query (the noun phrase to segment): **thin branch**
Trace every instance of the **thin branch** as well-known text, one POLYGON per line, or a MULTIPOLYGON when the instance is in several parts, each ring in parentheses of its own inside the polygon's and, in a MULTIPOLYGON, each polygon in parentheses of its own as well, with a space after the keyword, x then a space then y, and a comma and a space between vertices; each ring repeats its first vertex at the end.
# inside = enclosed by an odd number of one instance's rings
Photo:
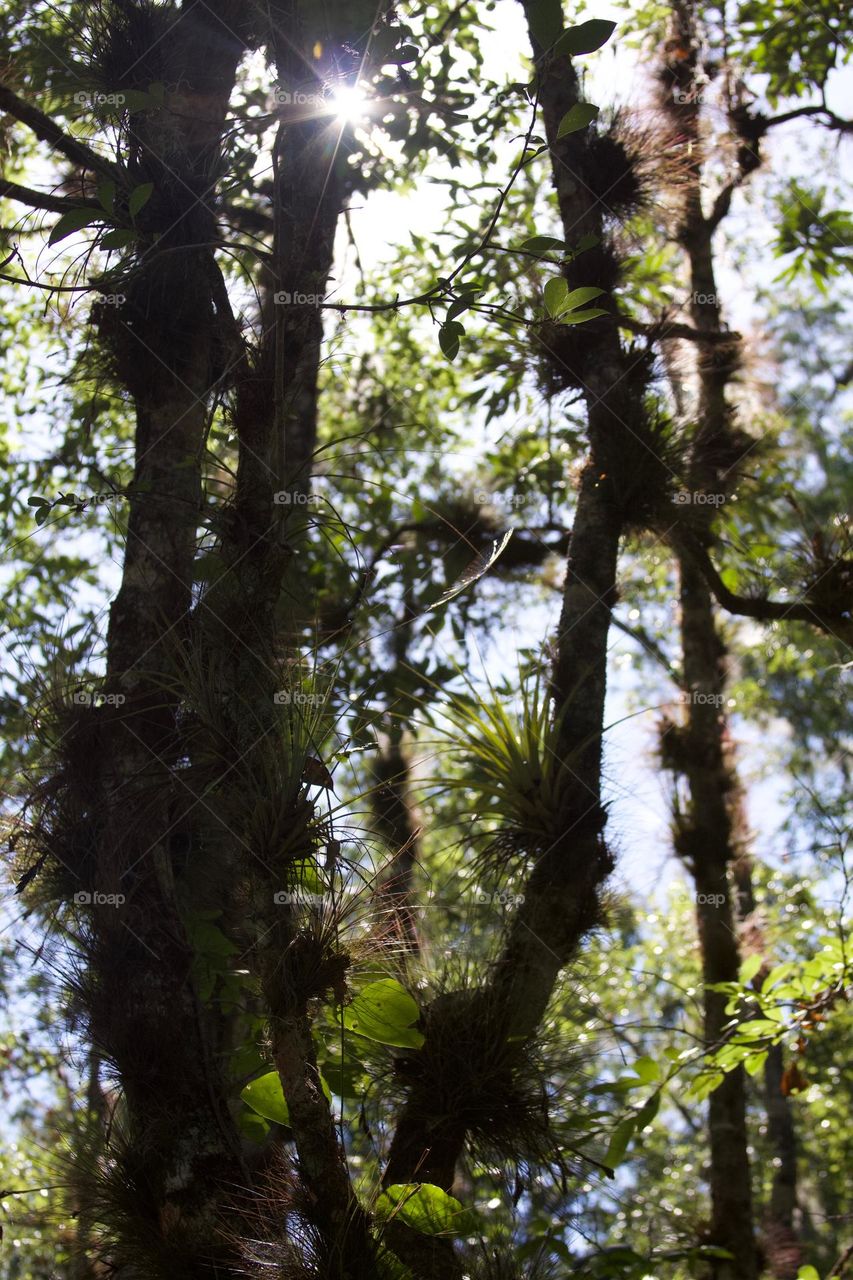
POLYGON ((118 166, 102 158, 87 146, 68 134, 50 117, 22 99, 6 86, 0 83, 0 109, 18 120, 32 130, 38 138, 63 154, 74 164, 111 179, 121 179, 122 171, 118 166))
POLYGON ((718 602, 730 613, 763 621, 803 621, 822 630, 837 639, 848 641, 853 637, 853 600, 850 613, 830 614, 802 599, 790 602, 773 600, 766 597, 751 597, 739 595, 728 588, 723 581, 706 548, 695 542, 682 537, 677 540, 677 546, 680 553, 691 559, 701 572, 718 602))
POLYGON ((678 322, 671 322, 664 316, 654 322, 642 322, 619 312, 618 319, 619 326, 632 332, 656 339, 667 338, 675 338, 700 343, 720 343, 737 342, 741 340, 741 336, 738 332, 730 330, 700 330, 691 325, 678 322))
POLYGON ((32 189, 4 179, 0 179, 0 196, 30 205, 32 208, 45 210, 62 214, 76 208, 88 208, 100 210, 99 202, 86 198, 77 198, 61 197, 32 189))
POLYGON ((677 671, 657 641, 654 640, 642 626, 633 626, 623 621, 614 613, 611 618, 612 624, 644 648, 655 661, 665 670, 667 674, 679 687, 684 687, 679 677, 677 671))
POLYGON ((839 116, 825 105, 814 105, 799 107, 780 114, 774 117, 765 118, 762 122, 764 130, 802 118, 815 118, 817 123, 824 127, 845 133, 853 132, 853 121, 844 118, 839 116))

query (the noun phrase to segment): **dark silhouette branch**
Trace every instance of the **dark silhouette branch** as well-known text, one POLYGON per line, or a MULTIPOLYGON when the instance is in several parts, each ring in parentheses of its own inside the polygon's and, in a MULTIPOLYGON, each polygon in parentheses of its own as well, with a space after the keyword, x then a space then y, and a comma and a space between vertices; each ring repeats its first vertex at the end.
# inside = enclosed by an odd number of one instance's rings
POLYGON ((41 140, 60 152, 75 165, 114 180, 122 178, 122 169, 101 157, 87 146, 69 135, 50 117, 34 106, 23 100, 8 87, 0 83, 0 109, 24 124, 41 140))
POLYGON ((706 549, 697 543, 682 537, 677 541, 680 553, 690 558, 700 571, 717 600, 728 612, 760 621, 803 621, 822 630, 832 636, 849 642, 853 636, 853 599, 847 612, 829 613, 804 598, 791 602, 774 600, 763 596, 750 597, 738 594, 727 587, 706 549))
POLYGON ((62 214, 77 208, 88 208, 99 211, 101 207, 97 201, 84 198, 61 197, 29 188, 5 179, 0 179, 0 196, 27 204, 34 208, 62 214))

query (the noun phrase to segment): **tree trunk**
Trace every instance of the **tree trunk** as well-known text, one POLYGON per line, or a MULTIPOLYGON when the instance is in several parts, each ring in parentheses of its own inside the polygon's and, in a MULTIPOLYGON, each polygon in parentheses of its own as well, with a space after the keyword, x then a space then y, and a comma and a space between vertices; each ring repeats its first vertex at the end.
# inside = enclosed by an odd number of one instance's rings
MULTIPOLYGON (((705 987, 704 1036, 709 1047, 720 1043, 725 1022, 725 995, 707 989, 710 984, 736 981, 741 961, 731 871, 740 851, 737 844, 739 792, 727 751, 725 650, 718 635, 713 602, 705 579, 689 558, 679 556, 683 682, 687 704, 685 726, 679 730, 678 766, 689 784, 689 808, 676 833, 677 849, 694 880, 699 941, 705 987)), ((686 178, 679 238, 688 259, 692 319, 697 330, 719 334, 721 327, 713 253, 714 219, 704 213, 702 203, 701 91, 697 78, 699 50, 695 5, 676 1, 671 5, 671 28, 663 65, 664 107, 694 155, 686 178)), ((729 1073, 709 1097, 708 1116, 710 1150, 711 1243, 730 1251, 732 1259, 711 1263, 714 1280, 754 1280, 760 1270, 754 1228, 746 1111, 745 1074, 740 1066, 729 1073)), ((700 349, 698 364, 699 392, 698 420, 687 477, 688 499, 730 492, 738 447, 726 391, 735 365, 731 348, 709 344, 700 349)), ((714 504, 706 503, 691 513, 695 535, 705 544, 712 538, 714 504)))

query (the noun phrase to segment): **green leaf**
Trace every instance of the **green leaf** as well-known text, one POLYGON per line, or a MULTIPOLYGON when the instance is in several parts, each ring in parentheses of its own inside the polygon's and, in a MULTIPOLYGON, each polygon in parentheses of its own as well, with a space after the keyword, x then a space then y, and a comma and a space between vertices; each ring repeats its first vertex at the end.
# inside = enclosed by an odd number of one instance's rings
POLYGON ((263 1142, 270 1130, 268 1122, 259 1114, 252 1110, 242 1110, 238 1118, 238 1124, 242 1134, 254 1142, 263 1142))
POLYGON ((135 218, 151 197, 154 189, 154 183, 148 182, 135 187, 130 194, 128 202, 128 207, 131 218, 135 218))
POLYGON ((124 109, 133 114, 147 110, 151 110, 159 105, 151 94, 140 90, 124 90, 124 109))
MULTIPOLYGON (((239 1096, 254 1112, 268 1120, 284 1125, 290 1125, 289 1110, 277 1071, 271 1071, 246 1085, 239 1096)), ((324 1096, 331 1102, 332 1095, 327 1083, 321 1074, 320 1081, 324 1096)))
POLYGON ((762 956, 755 954, 746 959, 741 965, 739 970, 738 979, 741 984, 745 986, 749 984, 756 975, 762 966, 762 956))
POLYGON ((289 1125, 289 1111, 277 1072, 272 1071, 247 1084, 241 1092, 241 1099, 260 1116, 283 1125, 289 1125))
POLYGON ((783 978, 787 977, 796 970, 796 965, 792 962, 783 962, 773 968, 767 975, 762 984, 762 994, 768 993, 774 986, 778 982, 783 978))
POLYGON ((401 1221, 411 1228, 427 1235, 448 1235, 461 1234, 471 1229, 471 1212, 465 1210, 460 1202, 436 1185, 425 1183, 410 1183, 390 1185, 378 1199, 375 1206, 375 1213, 378 1218, 386 1220, 392 1217, 401 1221))
POLYGON ((820 1280, 819 1272, 811 1265, 800 1266, 797 1275, 797 1280, 820 1280))
POLYGON ((525 240, 518 248, 522 251, 532 253, 547 253, 553 250, 562 251, 568 249, 565 241, 554 237, 543 235, 536 235, 525 240))
POLYGON ((599 19, 592 19, 578 25, 566 29, 555 43, 553 50, 554 55, 578 56, 594 52, 601 48, 611 37, 616 27, 616 22, 599 19))
POLYGON ((107 214, 112 215, 114 212, 114 206, 116 191, 116 183, 111 180, 105 180, 98 185, 97 190, 97 196, 99 201, 107 214))
POLYGON ((568 312, 560 317, 560 323, 570 325, 582 323, 608 313, 600 307, 586 310, 568 312))
POLYGON ((780 1030, 779 1024, 769 1019, 756 1019, 744 1022, 738 1028, 738 1036, 750 1038, 763 1037, 777 1034, 780 1030))
POLYGON ((766 1050, 754 1053, 750 1053, 744 1060, 743 1065, 747 1073, 752 1077, 756 1075, 763 1068, 768 1055, 766 1050))
POLYGON ((134 230, 119 228, 107 232, 99 241, 101 249, 117 249, 126 247, 137 239, 137 234, 134 230))
POLYGON ((542 50, 549 50, 560 36, 562 27, 561 6, 552 0, 531 0, 528 7, 530 31, 542 50))
POLYGON ((597 287, 582 287, 571 291, 567 296, 565 302, 567 310, 575 310, 597 297, 601 296, 606 291, 597 287))
POLYGON ((81 208, 74 208, 62 215, 52 229, 49 239, 48 244, 52 246, 74 232, 101 220, 102 216, 98 211, 81 208))
POLYGON ((396 979, 384 979, 366 986, 343 1011, 343 1024, 349 1030, 370 1040, 393 1046, 419 1048, 424 1043, 424 1036, 412 1025, 419 1019, 420 1011, 416 1001, 396 979))
POLYGON ((610 1170, 615 1170, 624 1158, 631 1139, 634 1134, 636 1125, 635 1117, 629 1116, 619 1124, 613 1132, 603 1162, 610 1170))
POLYGON ((41 507, 50 505, 50 500, 41 496, 33 495, 27 499, 27 505, 31 507, 41 507))
POLYGON ((464 327, 455 320, 449 320, 439 327, 439 344, 442 352, 448 360, 453 361, 460 350, 460 338, 465 332, 464 327))
POLYGON ((659 1080, 661 1075, 660 1068, 656 1062, 651 1058, 647 1056, 643 1056, 634 1064, 633 1068, 637 1075, 646 1083, 650 1083, 659 1080))
POLYGON ((567 112, 561 121, 557 133, 557 140, 588 126, 599 114, 599 108, 592 104, 584 102, 578 102, 567 112))
POLYGON ((544 286, 543 295, 546 309, 552 318, 557 318, 565 309, 569 291, 568 282, 562 277, 555 277, 548 280, 544 286))
POLYGON ((638 1133, 654 1120, 659 1110, 662 1095, 659 1089, 644 1105, 637 1114, 635 1121, 636 1129, 638 1133))

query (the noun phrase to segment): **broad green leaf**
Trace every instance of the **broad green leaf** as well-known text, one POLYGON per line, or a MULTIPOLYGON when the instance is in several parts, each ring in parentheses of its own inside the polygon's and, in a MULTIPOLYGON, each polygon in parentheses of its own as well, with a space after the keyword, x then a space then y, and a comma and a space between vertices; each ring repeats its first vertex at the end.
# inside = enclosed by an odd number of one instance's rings
POLYGON ((561 5, 551 0, 530 0, 528 7, 528 20, 532 34, 542 50, 548 51, 561 35, 562 25, 561 5))
POLYGON ((577 56, 594 52, 601 48, 611 37, 616 27, 616 22, 600 19, 592 19, 565 30, 556 42, 553 49, 555 55, 577 56))
POLYGON ((442 352, 448 360, 454 360, 460 349, 460 338, 465 332, 464 327, 455 320, 451 320, 441 325, 439 329, 439 344, 442 352))
POLYGON ((792 962, 784 962, 772 968, 762 983, 762 994, 768 993, 777 982, 791 974, 796 969, 796 965, 792 962))
MULTIPOLYGON (((284 1125, 289 1125, 289 1109, 283 1093, 280 1080, 277 1071, 272 1071, 247 1084, 241 1092, 240 1097, 255 1112, 266 1119, 284 1125)), ((324 1096, 331 1102, 332 1096, 328 1085, 321 1074, 320 1081, 324 1096)))
POLYGON ((266 1138, 270 1130, 269 1123, 259 1114, 252 1110, 244 1109, 239 1113, 238 1122, 241 1132, 252 1141, 261 1142, 266 1138))
POLYGON ((260 1116, 283 1125, 289 1125, 289 1111, 277 1072, 272 1071, 247 1084, 241 1092, 241 1099, 260 1116))
POLYGON ((661 1074, 659 1065, 651 1058, 647 1056, 643 1056, 633 1064, 633 1068, 636 1073, 644 1082, 649 1083, 659 1080, 661 1074))
POLYGON ((375 1212, 380 1219, 387 1220, 391 1217, 426 1235, 447 1235, 460 1234, 470 1230, 472 1214, 464 1209, 461 1203, 438 1186, 426 1183, 391 1184, 376 1201, 375 1212))
POLYGON ((584 102, 578 102, 567 112, 561 121, 557 133, 557 140, 588 126, 599 114, 599 108, 592 104, 584 102))
POLYGON ((774 1035, 779 1032, 780 1028, 779 1024, 768 1019, 757 1019, 746 1021, 738 1027, 738 1035, 744 1037, 752 1038, 757 1037, 763 1037, 769 1035, 774 1035))
POLYGON ((123 90, 124 98, 124 109, 133 114, 143 111, 155 109, 159 104, 151 94, 140 90, 123 90))
POLYGON ((116 183, 111 180, 105 180, 98 185, 97 194, 98 199, 107 214, 112 215, 114 212, 114 206, 116 191, 116 183))
POLYGON ((766 1050, 754 1053, 750 1053, 744 1060, 743 1064, 745 1069, 750 1076, 755 1076, 763 1068, 768 1055, 766 1050))
POLYGON ((574 310, 579 308, 595 298, 601 296, 606 291, 597 287, 582 287, 572 290, 567 296, 565 302, 566 309, 570 310, 574 310))
POLYGON ((761 955, 755 954, 748 957, 740 966, 738 977, 740 983, 745 986, 749 984, 759 971, 762 965, 762 959, 761 955))
POLYGON ((74 208, 63 214, 51 230, 48 245, 52 246, 74 232, 101 220, 103 215, 95 210, 80 208, 74 208))
POLYGON ((137 233, 131 229, 119 228, 107 232, 99 241, 101 249, 116 249, 126 247, 137 239, 137 233))
POLYGON ((524 240, 518 248, 522 251, 533 253, 546 253, 553 250, 562 251, 567 248, 566 242, 554 237, 543 235, 537 235, 524 240))
POLYGON ((420 1011, 416 1002, 400 983, 393 979, 384 979, 366 986, 343 1011, 343 1023, 347 1029, 370 1040, 393 1046, 419 1048, 424 1043, 424 1036, 412 1025, 419 1019, 420 1011))
POLYGON ((637 1114, 635 1121, 635 1126, 638 1133, 653 1121, 659 1111, 662 1095, 659 1089, 644 1105, 637 1114))
POLYGON ((609 1169, 615 1170, 625 1157, 630 1141, 635 1132, 636 1124, 635 1117, 629 1116, 619 1124, 613 1132, 603 1162, 609 1169))
POLYGON ((130 194, 128 202, 128 207, 131 218, 135 218, 151 197, 154 189, 154 183, 148 182, 135 187, 130 194))
POLYGON ((556 318, 565 310, 566 300, 569 294, 568 282, 562 277, 555 277, 548 280, 544 286, 543 295, 546 309, 552 318, 556 318))
POLYGON ((583 323, 603 315, 607 314, 606 310, 601 308, 595 308, 586 310, 568 312, 560 316, 560 323, 570 325, 583 323))

